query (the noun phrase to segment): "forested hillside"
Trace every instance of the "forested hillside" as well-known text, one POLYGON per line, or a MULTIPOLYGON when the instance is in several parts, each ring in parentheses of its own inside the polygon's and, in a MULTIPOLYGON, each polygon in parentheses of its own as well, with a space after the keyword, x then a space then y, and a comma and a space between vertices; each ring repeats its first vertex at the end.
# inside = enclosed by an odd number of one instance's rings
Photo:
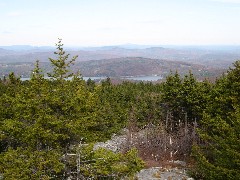
MULTIPOLYGON (((231 66, 234 61, 240 57, 238 46, 223 47, 225 46, 214 47, 202 46, 203 47, 192 46, 188 47, 182 46, 163 47, 159 46, 156 47, 148 46, 143 47, 139 46, 115 46, 104 46, 102 47, 92 47, 84 48, 77 47, 67 48, 67 52, 72 55, 70 56, 79 55, 74 66, 72 68, 76 70, 80 69, 83 76, 91 77, 102 76, 106 76, 115 78, 125 76, 142 76, 157 75, 165 77, 168 75, 170 70, 174 71, 177 70, 181 75, 185 74, 190 70, 198 79, 211 78, 215 78, 225 72, 229 66, 231 66)), ((51 71, 50 64, 48 59, 49 57, 56 58, 56 55, 53 54, 54 48, 50 47, 18 46, 0 46, 0 76, 7 76, 10 72, 14 72, 18 76, 29 78, 36 59, 41 59, 40 64, 45 73, 51 71)))
POLYGON ((198 82, 191 72, 182 78, 178 72, 171 73, 162 84, 124 82, 116 85, 112 84, 109 78, 99 84, 91 80, 85 81, 81 78, 81 72, 72 73, 71 68, 77 58, 65 53, 61 39, 57 44, 56 59, 49 58, 51 65, 51 71, 46 78, 38 60, 37 60, 29 81, 22 81, 12 73, 0 80, 0 176, 4 179, 66 179, 70 177, 74 179, 90 178, 95 179, 110 179, 133 178, 135 173, 146 167, 153 165, 153 161, 159 165, 173 160, 187 161, 190 175, 197 179, 240 179, 240 65, 240 61, 236 61, 231 69, 224 75, 218 78, 214 84, 207 80, 198 82), (94 149, 94 143, 109 140, 113 134, 119 135, 123 128, 127 129, 128 137, 128 142, 123 148, 116 152, 102 148, 94 149))
MULTIPOLYGON (((136 76, 134 77, 143 76, 149 76, 156 75, 161 76, 165 78, 169 74, 170 70, 179 71, 181 76, 188 73, 190 69, 194 75, 199 79, 210 78, 215 78, 220 75, 225 71, 224 69, 214 68, 207 68, 203 65, 195 64, 180 61, 173 61, 158 59, 154 59, 138 57, 123 57, 121 58, 114 58, 110 59, 94 60, 78 62, 72 67, 72 71, 77 72, 75 71, 81 70, 81 74, 85 77, 105 77, 118 78, 130 76, 136 76)), ((0 63, 0 76, 7 76, 10 72, 14 72, 18 76, 25 78, 29 78, 31 74, 32 69, 34 69, 34 62, 16 62, 14 63, 6 62, 4 63, 0 63)), ((40 65, 46 75, 51 70, 50 62, 42 62, 41 60, 40 65)))

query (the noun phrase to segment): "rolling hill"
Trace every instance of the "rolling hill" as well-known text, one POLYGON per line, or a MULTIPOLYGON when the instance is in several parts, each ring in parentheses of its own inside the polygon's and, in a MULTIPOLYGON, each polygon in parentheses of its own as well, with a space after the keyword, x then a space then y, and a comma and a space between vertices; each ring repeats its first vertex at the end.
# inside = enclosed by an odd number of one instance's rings
MULTIPOLYGON (((181 74, 185 74, 190 70, 199 77, 209 77, 217 75, 226 70, 235 60, 240 59, 240 52, 235 48, 226 48, 220 49, 205 47, 207 48, 185 47, 180 48, 178 47, 154 47, 146 46, 126 45, 124 46, 89 47, 87 48, 67 48, 67 52, 71 54, 71 56, 80 55, 78 56, 74 70, 80 69, 84 76, 108 76, 112 77, 127 76, 159 75, 164 76, 170 72, 170 70, 174 71, 177 70, 181 74)), ((29 77, 31 71, 34 67, 34 62, 39 59, 43 68, 46 73, 50 70, 48 57, 54 58, 54 51, 53 47, 43 47, 17 46, 6 47, 0 46, 0 76, 6 75, 13 70, 18 75, 29 77)))

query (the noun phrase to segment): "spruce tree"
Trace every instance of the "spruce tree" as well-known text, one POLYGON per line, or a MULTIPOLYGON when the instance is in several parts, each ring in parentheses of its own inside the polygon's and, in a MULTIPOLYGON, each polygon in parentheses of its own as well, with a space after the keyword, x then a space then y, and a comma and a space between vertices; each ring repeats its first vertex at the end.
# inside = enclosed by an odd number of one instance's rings
POLYGON ((49 58, 49 60, 51 63, 53 67, 53 71, 52 73, 48 73, 48 76, 57 80, 62 80, 71 77, 73 77, 74 74, 72 73, 70 73, 70 66, 73 65, 78 56, 73 56, 69 61, 69 58, 70 54, 66 54, 66 53, 63 48, 62 39, 59 38, 59 40, 56 44, 57 47, 55 52, 54 53, 56 56, 57 54, 57 59, 49 58))
POLYGON ((229 70, 226 76, 224 76, 218 80, 212 92, 211 99, 209 103, 200 125, 199 134, 202 141, 202 144, 194 146, 193 150, 193 155, 196 160, 196 168, 194 174, 196 178, 221 180, 222 179, 231 180, 240 179, 240 110, 240 61, 234 62, 234 67, 229 70))

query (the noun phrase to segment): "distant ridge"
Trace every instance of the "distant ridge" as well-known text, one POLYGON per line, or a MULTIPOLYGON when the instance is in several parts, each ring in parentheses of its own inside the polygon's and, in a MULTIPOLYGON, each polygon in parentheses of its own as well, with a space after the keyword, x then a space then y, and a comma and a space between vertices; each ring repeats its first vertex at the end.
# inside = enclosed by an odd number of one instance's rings
MULTIPOLYGON (((179 61, 203 65, 210 68, 226 68, 232 65, 233 62, 240 58, 240 46, 220 46, 218 50, 218 48, 214 46, 178 46, 167 47, 165 46, 153 46, 146 45, 125 44, 125 45, 112 46, 94 47, 66 47, 65 50, 72 55, 79 55, 77 62, 93 60, 97 60, 130 57, 140 57, 154 59, 164 59, 170 61, 179 61)), ((48 62, 48 58, 54 56, 55 47, 47 46, 41 46, 17 45, 12 46, 0 46, 1 49, 0 54, 0 63, 30 62, 32 63, 36 61, 37 59, 43 62, 48 62)))
MULTIPOLYGON (((154 59, 139 57, 121 57, 119 58, 106 59, 98 60, 80 61, 75 63, 72 70, 76 71, 80 70, 80 71, 83 76, 87 76, 91 77, 95 76, 100 77, 98 76, 111 77, 134 76, 153 76, 151 75, 163 76, 163 77, 169 74, 170 70, 175 71, 177 70, 181 75, 187 74, 190 70, 197 74, 206 73, 204 72, 208 70, 202 65, 195 64, 184 62, 163 60, 161 59, 154 59)), ((0 76, 3 72, 12 71, 17 72, 18 75, 23 75, 23 77, 29 77, 31 72, 34 68, 34 63, 30 62, 18 62, 20 63, 15 63, 9 64, 9 62, 7 67, 3 65, 0 71, 0 76)), ((49 61, 42 62, 41 60, 40 65, 44 70, 45 73, 50 71, 49 61)))
POLYGON ((55 47, 47 46, 39 46, 23 45, 12 45, 10 46, 0 46, 0 48, 7 50, 18 51, 39 51, 39 50, 41 51, 46 50, 50 50, 55 49, 55 47))
POLYGON ((0 47, 0 56, 4 56, 13 54, 14 52, 12 50, 8 50, 0 47))

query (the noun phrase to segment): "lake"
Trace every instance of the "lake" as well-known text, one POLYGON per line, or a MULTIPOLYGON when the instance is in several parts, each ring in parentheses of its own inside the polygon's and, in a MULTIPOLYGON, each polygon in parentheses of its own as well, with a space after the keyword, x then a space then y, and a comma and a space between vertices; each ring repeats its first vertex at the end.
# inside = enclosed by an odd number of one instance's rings
POLYGON ((163 78, 162 76, 137 76, 135 77, 122 77, 121 79, 138 80, 136 81, 156 81, 163 78))
MULTIPOLYGON (((154 75, 150 76, 131 76, 127 77, 129 76, 125 77, 126 76, 119 77, 115 77, 117 78, 129 80, 144 81, 156 81, 163 78, 161 77, 163 76, 159 76, 154 75)), ((104 77, 102 76, 100 77, 83 77, 83 78, 85 81, 89 79, 90 78, 92 80, 103 80, 107 78, 108 77, 104 77)), ((21 78, 22 81, 28 80, 31 78, 21 78)))

